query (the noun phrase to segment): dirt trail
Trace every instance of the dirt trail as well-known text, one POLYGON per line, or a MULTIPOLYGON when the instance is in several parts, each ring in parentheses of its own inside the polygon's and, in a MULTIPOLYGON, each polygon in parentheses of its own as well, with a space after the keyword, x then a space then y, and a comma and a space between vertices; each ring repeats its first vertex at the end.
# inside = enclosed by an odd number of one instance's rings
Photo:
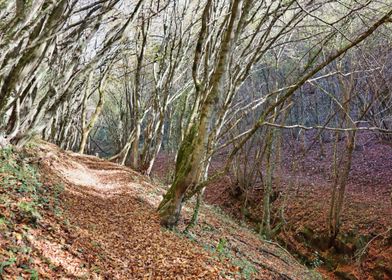
POLYGON ((186 239, 180 238, 171 232, 161 229, 155 209, 153 197, 148 195, 148 191, 152 190, 153 186, 144 181, 142 177, 131 170, 97 158, 68 153, 49 153, 49 157, 45 157, 46 166, 63 178, 66 186, 65 203, 67 207, 65 214, 68 218, 71 224, 79 228, 79 235, 72 243, 72 247, 79 247, 79 251, 84 254, 90 254, 93 269, 98 278, 117 279, 217 279, 222 278, 220 271, 229 271, 234 268, 216 261, 208 253, 186 239), (86 239, 82 236, 89 236, 94 241, 86 247, 86 239))
MULTIPOLYGON (((191 231, 192 239, 187 238, 183 235, 162 229, 155 209, 163 194, 164 188, 152 184, 149 179, 125 167, 93 157, 62 151, 52 144, 46 144, 41 147, 42 160, 41 164, 43 171, 49 174, 56 174, 56 181, 62 180, 65 186, 64 199, 65 208, 64 214, 76 229, 69 243, 72 251, 80 253, 80 257, 89 261, 88 270, 96 275, 88 278, 109 279, 244 279, 247 275, 253 279, 318 279, 285 251, 274 245, 263 242, 256 235, 223 216, 210 207, 203 207, 199 224, 191 231), (224 239, 224 248, 218 253, 217 246, 224 239), (240 265, 233 265, 233 260, 240 261, 240 265)), ((184 207, 185 220, 190 219, 191 209, 184 207)), ((185 225, 181 223, 180 230, 185 225)))

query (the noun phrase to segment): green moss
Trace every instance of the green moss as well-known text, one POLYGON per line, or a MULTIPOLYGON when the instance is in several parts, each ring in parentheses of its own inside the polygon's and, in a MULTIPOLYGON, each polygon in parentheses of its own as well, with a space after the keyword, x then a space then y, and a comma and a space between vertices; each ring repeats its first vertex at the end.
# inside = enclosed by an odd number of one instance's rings
POLYGON ((164 196, 164 197, 158 208, 161 218, 164 223, 168 222, 168 225, 174 222, 171 220, 175 220, 178 218, 173 216, 176 207, 175 203, 176 203, 173 199, 178 188, 183 184, 184 180, 189 173, 192 169, 191 160, 191 156, 194 149, 194 141, 197 132, 196 125, 193 125, 182 143, 178 152, 176 164, 175 176, 174 181, 172 185, 164 196))
POLYGON ((310 239, 308 240, 312 239, 314 234, 313 230, 305 226, 300 230, 300 234, 307 239, 310 239))
POLYGON ((34 269, 26 269, 25 271, 29 273, 30 275, 30 280, 38 280, 39 278, 38 272, 34 269))
POLYGON ((196 136, 197 132, 197 125, 193 124, 189 132, 185 137, 181 145, 177 155, 176 166, 176 175, 182 170, 188 161, 189 163, 189 157, 192 152, 194 148, 194 140, 196 136))
POLYGON ((0 217, 0 231, 5 230, 8 226, 10 222, 5 218, 4 217, 0 217))
POLYGON ((9 258, 8 260, 2 261, 0 263, 0 278, 2 278, 1 276, 4 272, 4 269, 9 266, 14 265, 12 264, 16 263, 17 259, 13 257, 9 258))
POLYGON ((39 181, 39 177, 36 168, 26 163, 19 157, 17 155, 12 146, 0 150, 0 173, 6 175, 2 178, 1 183, 2 187, 7 188, 11 188, 22 194, 24 193, 35 194, 38 188, 41 187, 41 183, 39 181))
POLYGON ((38 211, 37 206, 35 202, 23 202, 25 201, 18 203, 18 206, 22 219, 27 219, 29 223, 30 223, 34 225, 41 219, 41 216, 38 211))
POLYGON ((242 259, 234 259, 232 263, 240 268, 240 272, 239 273, 241 277, 241 279, 253 279, 253 275, 258 272, 254 265, 251 262, 244 258, 240 258, 242 259))

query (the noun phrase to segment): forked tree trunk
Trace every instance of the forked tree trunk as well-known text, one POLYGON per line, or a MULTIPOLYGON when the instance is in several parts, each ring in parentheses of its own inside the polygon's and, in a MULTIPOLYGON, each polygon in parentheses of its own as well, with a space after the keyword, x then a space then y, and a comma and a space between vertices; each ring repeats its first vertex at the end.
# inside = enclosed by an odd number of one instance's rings
POLYGON ((333 243, 339 232, 340 226, 340 222, 341 214, 343 207, 346 186, 350 171, 352 162, 352 155, 354 150, 355 142, 355 131, 353 132, 347 133, 346 147, 345 148, 346 150, 343 156, 343 163, 337 168, 335 176, 338 176, 335 183, 332 193, 332 198, 330 207, 329 218, 329 236, 331 244, 333 243))
POLYGON ((185 194, 188 188, 196 185, 199 181, 201 169, 203 165, 202 161, 205 154, 205 147, 208 117, 211 105, 205 107, 203 116, 198 124, 194 124, 181 144, 177 157, 174 182, 173 183, 161 202, 158 208, 158 211, 161 218, 161 224, 166 227, 171 228, 176 226, 178 222, 185 194))
POLYGON ((216 57, 216 67, 209 77, 203 81, 204 85, 202 86, 198 78, 198 69, 200 65, 202 49, 206 36, 208 19, 212 1, 207 1, 206 5, 203 12, 200 35, 196 45, 194 62, 192 68, 192 74, 196 91, 197 100, 201 101, 200 110, 197 110, 200 106, 193 106, 196 111, 195 120, 190 122, 190 128, 180 146, 177 158, 174 182, 164 197, 158 208, 158 211, 161 217, 161 224, 167 227, 171 227, 176 226, 179 218, 184 197, 187 190, 195 186, 199 183, 201 172, 204 166, 203 160, 206 158, 209 127, 212 116, 212 111, 219 100, 219 88, 227 66, 227 62, 231 46, 234 42, 236 38, 235 33, 235 24, 237 21, 242 1, 238 0, 234 0, 230 8, 230 12, 227 16, 227 24, 221 38, 221 44, 216 57), (201 87, 208 87, 203 89, 201 87))
MULTIPOLYGON (((333 187, 329 216, 329 231, 330 245, 333 244, 339 232, 341 219, 341 214, 343 207, 346 187, 352 163, 352 157, 355 145, 356 131, 351 131, 349 132, 345 132, 346 140, 344 153, 338 165, 337 166, 336 155, 339 136, 343 136, 343 134, 337 132, 337 138, 335 144, 335 160, 334 164, 335 172, 335 183, 333 187)), ((354 77, 352 74, 350 80, 346 81, 341 76, 339 80, 341 87, 343 91, 341 119, 341 125, 346 127, 346 123, 349 123, 350 127, 355 128, 355 125, 349 117, 350 111, 350 102, 352 102, 352 93, 354 89, 354 77)))

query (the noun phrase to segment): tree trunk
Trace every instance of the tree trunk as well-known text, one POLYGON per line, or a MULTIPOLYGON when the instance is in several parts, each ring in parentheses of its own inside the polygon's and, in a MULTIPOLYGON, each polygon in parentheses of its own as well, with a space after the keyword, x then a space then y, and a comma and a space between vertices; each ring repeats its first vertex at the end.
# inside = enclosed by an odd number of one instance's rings
POLYGON ((86 126, 87 100, 90 92, 91 86, 91 81, 92 79, 91 74, 87 82, 88 83, 86 92, 85 99, 83 102, 83 106, 84 108, 82 114, 82 134, 80 146, 79 153, 83 154, 87 143, 88 137, 98 118, 103 108, 105 95, 104 85, 105 75, 102 79, 98 88, 99 95, 99 99, 97 105, 93 114, 90 120, 86 126))
POLYGON ((141 131, 141 124, 139 120, 138 119, 135 125, 135 138, 133 142, 132 143, 132 159, 131 166, 136 170, 140 169, 139 168, 139 143, 141 131))
POLYGON ((158 208, 161 219, 161 224, 169 228, 172 228, 176 226, 178 222, 184 197, 186 192, 189 187, 196 185, 199 180, 200 172, 200 168, 202 165, 201 161, 203 158, 205 147, 204 143, 206 134, 201 121, 200 126, 193 125, 187 136, 185 138, 180 147, 177 157, 174 182, 164 197, 158 208))
POLYGON ((261 230, 261 234, 265 236, 268 240, 271 236, 271 207, 270 202, 272 191, 272 175, 274 166, 271 161, 273 145, 274 135, 273 130, 270 130, 267 136, 266 151, 266 176, 264 185, 263 202, 263 214, 261 230))

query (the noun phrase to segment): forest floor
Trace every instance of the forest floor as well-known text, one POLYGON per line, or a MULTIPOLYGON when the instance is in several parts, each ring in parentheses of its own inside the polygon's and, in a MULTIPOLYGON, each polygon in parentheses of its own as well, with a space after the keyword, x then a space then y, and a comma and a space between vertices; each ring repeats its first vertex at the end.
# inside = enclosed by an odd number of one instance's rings
POLYGON ((185 207, 182 223, 176 232, 166 230, 160 227, 156 208, 165 190, 165 186, 153 184, 148 178, 125 167, 93 157, 63 151, 51 144, 41 142, 25 150, 2 152, 0 160, 0 279, 273 279, 321 279, 319 275, 302 265, 283 248, 271 242, 265 242, 248 228, 240 226, 224 213, 212 206, 202 206, 199 223, 187 234, 182 233, 184 222, 189 221, 193 210, 185 207), (38 165, 38 173, 31 167, 38 165))
MULTIPOLYGON (((359 137, 357 142, 359 148, 354 151, 352 167, 347 186, 340 233, 334 245, 330 248, 326 242, 327 230, 327 220, 333 181, 331 170, 333 143, 324 143, 324 155, 320 157, 320 149, 317 143, 304 154, 301 148, 301 143, 297 142, 285 146, 283 168, 275 173, 274 182, 275 197, 272 206, 272 224, 282 226, 273 239, 278 242, 309 267, 316 269, 329 279, 392 279, 392 147, 375 139, 371 136, 364 134, 359 137), (281 212, 284 217, 283 224, 281 212)), ((207 186, 205 193, 206 204, 217 206, 234 219, 245 220, 249 226, 257 230, 262 219, 262 183, 256 183, 247 195, 247 204, 244 208, 245 194, 239 194, 233 175, 229 175, 207 186)), ((155 176, 165 179, 171 169, 173 160, 172 156, 161 154, 155 169, 155 176)), ((223 166, 225 158, 223 154, 213 159, 212 170, 216 170, 223 166)))

